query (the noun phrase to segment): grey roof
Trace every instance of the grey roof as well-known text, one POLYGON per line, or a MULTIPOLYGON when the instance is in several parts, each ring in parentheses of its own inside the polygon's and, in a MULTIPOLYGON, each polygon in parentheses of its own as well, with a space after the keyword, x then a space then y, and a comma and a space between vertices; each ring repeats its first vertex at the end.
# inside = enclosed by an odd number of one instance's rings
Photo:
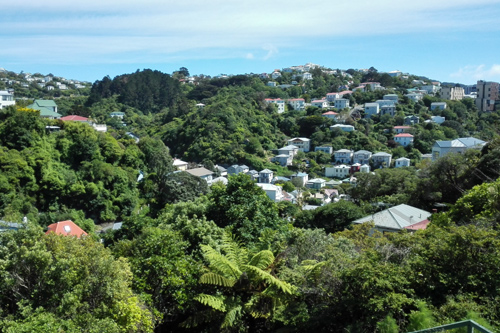
POLYGON ((246 174, 251 175, 256 175, 259 173, 255 170, 251 170, 247 172, 246 173, 246 174))
POLYGON ((358 224, 373 221, 376 227, 398 230, 420 222, 427 219, 432 213, 404 204, 399 205, 365 217, 358 219, 352 222, 358 224))
POLYGON ((353 151, 351 150, 345 149, 341 149, 334 152, 335 153, 353 153, 353 151))
POLYGON ((267 174, 272 173, 274 172, 268 169, 265 169, 261 171, 258 173, 267 174))
POLYGON ((360 150, 353 153, 356 154, 365 154, 369 153, 367 154, 372 154, 372 152, 365 150, 360 150))
POLYGON ((398 161, 404 161, 402 160, 406 161, 410 161, 410 159, 405 157, 401 157, 395 160, 398 161))
POLYGON ((200 168, 196 168, 187 170, 185 171, 189 173, 192 175, 196 176, 201 177, 214 174, 213 173, 213 172, 205 168, 201 167, 200 168))
POLYGON ((392 156, 391 154, 384 152, 379 152, 374 154, 373 153, 372 157, 385 156, 392 156))
POLYGON ((479 148, 486 144, 486 142, 482 140, 472 137, 469 137, 465 138, 459 138, 454 140, 448 141, 436 141, 435 143, 438 147, 445 148, 453 148, 451 147, 458 148, 462 147, 465 148, 479 148))
POLYGON ((482 146, 487 143, 486 142, 482 140, 472 137, 468 137, 464 138, 460 138, 456 139, 458 140, 464 144, 466 146, 470 148, 475 147, 482 146))

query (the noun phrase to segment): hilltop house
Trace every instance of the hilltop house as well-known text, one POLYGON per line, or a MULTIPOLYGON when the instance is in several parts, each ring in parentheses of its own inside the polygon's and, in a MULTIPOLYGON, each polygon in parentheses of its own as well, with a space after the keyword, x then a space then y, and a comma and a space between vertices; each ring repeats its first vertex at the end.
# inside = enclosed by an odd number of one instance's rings
POLYGON ((351 132, 355 130, 354 126, 350 125, 340 124, 337 124, 330 126, 330 130, 332 130, 332 131, 337 128, 345 132, 351 132))
POLYGON ((296 178, 299 179, 293 183, 298 184, 298 186, 305 187, 308 181, 309 181, 308 176, 308 175, 309 174, 300 172, 296 174, 294 174, 290 176, 292 180, 296 178))
POLYGON ((249 171, 249 167, 245 165, 240 165, 242 166, 237 165, 233 165, 229 167, 228 166, 227 171, 228 175, 233 175, 241 173, 245 173, 249 171))
POLYGON ((326 108, 328 107, 328 103, 327 100, 323 99, 319 100, 315 100, 311 101, 311 106, 317 107, 320 108, 326 108))
POLYGON ((307 189, 308 188, 315 189, 319 190, 325 186, 326 182, 324 179, 318 178, 317 178, 309 180, 306 184, 307 189))
POLYGON ((283 200, 283 192, 281 187, 272 184, 264 183, 257 183, 256 185, 258 186, 265 191, 266 195, 273 201, 278 202, 283 200))
POLYGON ((322 116, 336 121, 337 119, 338 113, 331 111, 329 111, 324 113, 323 112, 322 116))
POLYGON ((178 170, 182 171, 186 171, 188 167, 188 162, 183 161, 179 159, 175 158, 173 162, 173 166, 178 170))
POLYGON ((334 103, 334 107, 339 110, 346 108, 349 108, 350 102, 349 104, 349 99, 341 98, 337 98, 339 99, 335 99, 334 103))
POLYGON ((278 110, 277 111, 278 113, 282 113, 285 112, 285 101, 281 99, 277 98, 278 99, 272 99, 269 98, 265 99, 265 101, 268 105, 269 104, 271 103, 277 105, 278 110))
POLYGON ((420 123, 419 122, 419 117, 415 115, 410 115, 412 116, 406 116, 404 120, 404 124, 407 125, 411 125, 420 123))
POLYGON ((330 155, 332 155, 333 151, 333 147, 329 146, 321 146, 319 147, 315 147, 314 151, 316 152, 317 151, 322 151, 330 155))
POLYGON ((305 100, 302 98, 296 98, 294 99, 290 99, 287 101, 291 106, 294 110, 304 110, 305 108, 305 100))
POLYGON ((394 126, 394 131, 398 134, 403 133, 407 133, 412 128, 409 126, 394 126))
POLYGON ((446 109, 447 104, 445 103, 447 102, 432 102, 431 105, 430 110, 432 111, 437 109, 442 110, 446 109))
POLYGON ((62 221, 51 224, 48 226, 48 230, 46 234, 54 233, 59 235, 68 236, 73 236, 79 238, 83 236, 87 236, 88 234, 77 225, 73 222, 69 220, 65 220, 67 221, 62 221))

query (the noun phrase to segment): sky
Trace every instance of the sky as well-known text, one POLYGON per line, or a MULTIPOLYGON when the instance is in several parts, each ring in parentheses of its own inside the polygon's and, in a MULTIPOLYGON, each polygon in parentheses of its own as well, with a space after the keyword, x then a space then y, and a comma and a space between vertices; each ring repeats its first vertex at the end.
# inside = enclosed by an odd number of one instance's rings
POLYGON ((346 1, 324 0, 247 0, 243 1, 225 0, 77 0, 11 1, 1 0, 4 4, 0 17, 0 66, 10 71, 48 74, 92 82, 107 75, 111 77, 148 68, 170 73, 186 66, 192 75, 203 74, 207 75, 261 73, 296 65, 313 63, 334 69, 358 69, 374 67, 380 71, 400 70, 406 73, 425 76, 439 81, 472 84, 480 79, 500 82, 500 0, 422 0, 416 1, 392 0, 352 0, 346 1))

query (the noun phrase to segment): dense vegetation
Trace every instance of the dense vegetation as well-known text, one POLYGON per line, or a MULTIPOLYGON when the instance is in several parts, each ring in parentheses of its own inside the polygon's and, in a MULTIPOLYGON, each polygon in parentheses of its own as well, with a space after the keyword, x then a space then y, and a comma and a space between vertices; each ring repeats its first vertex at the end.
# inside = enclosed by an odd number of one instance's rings
MULTIPOLYGON (((179 83, 186 79, 186 69, 170 75, 148 70, 97 81, 87 96, 57 99, 62 114, 80 114, 108 124, 109 131, 101 134, 86 124, 41 119, 37 112, 18 106, 0 111, 0 219, 14 223, 29 220, 19 230, 0 232, 0 330, 7 332, 302 332, 312 330, 323 332, 405 332, 471 318, 499 332, 500 328, 500 229, 500 142, 498 134, 499 113, 480 113, 469 100, 450 102, 448 110, 431 112, 428 107, 438 97, 428 97, 416 104, 402 97, 414 79, 393 78, 375 71, 328 74, 316 69, 312 80, 285 89, 269 87, 258 77, 241 75, 225 79, 197 78, 195 85, 179 83), (336 189, 353 200, 327 204, 313 211, 302 211, 302 207, 287 202, 275 203, 246 175, 230 176, 228 185, 216 184, 209 189, 206 182, 184 172, 173 173, 172 155, 204 165, 244 163, 258 170, 268 167, 281 176, 305 170, 312 176, 322 176, 322 167, 332 162, 328 153, 299 153, 291 167, 284 168, 269 162, 272 150, 281 147, 292 136, 309 136, 313 145, 392 152, 394 157, 409 156, 417 167, 377 170, 367 174, 357 174, 357 187, 343 184, 336 189), (263 99, 292 97, 317 98, 346 86, 369 80, 377 80, 401 97, 396 116, 346 121, 355 125, 356 132, 329 131, 330 120, 324 119, 317 108, 279 113, 263 99), (383 207, 403 203, 429 210, 439 208, 427 230, 384 235, 371 232, 371 224, 352 227, 351 222, 383 207), (431 164, 420 160, 421 153, 428 153, 434 141, 472 135, 490 141, 482 150, 447 156, 431 164), (401 125, 405 115, 415 114, 423 121, 414 126, 415 144, 404 148, 392 142, 392 126, 401 125), (42 233, 48 224, 70 219, 91 234, 81 240, 42 233), (123 221, 122 229, 98 233, 109 222, 123 221), (444 124, 422 123, 432 115, 443 115, 448 120, 444 124), (114 111, 125 112, 124 123, 108 115, 114 111), (50 133, 45 127, 56 124, 62 130, 50 133), (139 135, 138 143, 129 133, 139 135)), ((349 97, 354 104, 381 98, 380 92, 355 93, 349 97)), ((287 181, 282 187, 304 193, 314 192, 287 181)), ((290 83, 293 74, 284 73, 279 83, 290 83)))

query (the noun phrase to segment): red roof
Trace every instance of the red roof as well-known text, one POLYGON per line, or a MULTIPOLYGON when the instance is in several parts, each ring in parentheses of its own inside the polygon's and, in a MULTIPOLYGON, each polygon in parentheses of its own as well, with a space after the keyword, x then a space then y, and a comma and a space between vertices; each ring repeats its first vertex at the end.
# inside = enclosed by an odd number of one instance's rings
POLYGON ((394 126, 394 129, 408 129, 412 127, 409 126, 394 126))
POLYGON ((422 221, 421 221, 412 225, 405 227, 405 229, 412 230, 422 230, 426 229, 428 225, 431 222, 427 219, 422 221))
POLYGON ((403 133, 395 135, 395 137, 412 137, 414 136, 408 133, 403 133))
POLYGON ((84 122, 88 121, 88 118, 79 116, 77 115, 68 115, 70 116, 61 117, 60 120, 65 121, 80 121, 84 122))
POLYGON ((79 239, 82 235, 86 236, 88 234, 84 231, 73 222, 69 220, 65 221, 62 221, 49 225, 46 234, 53 232, 60 235, 69 236, 75 236, 79 239))
POLYGON ((323 115, 338 115, 338 113, 331 111, 329 111, 322 114, 323 115))

